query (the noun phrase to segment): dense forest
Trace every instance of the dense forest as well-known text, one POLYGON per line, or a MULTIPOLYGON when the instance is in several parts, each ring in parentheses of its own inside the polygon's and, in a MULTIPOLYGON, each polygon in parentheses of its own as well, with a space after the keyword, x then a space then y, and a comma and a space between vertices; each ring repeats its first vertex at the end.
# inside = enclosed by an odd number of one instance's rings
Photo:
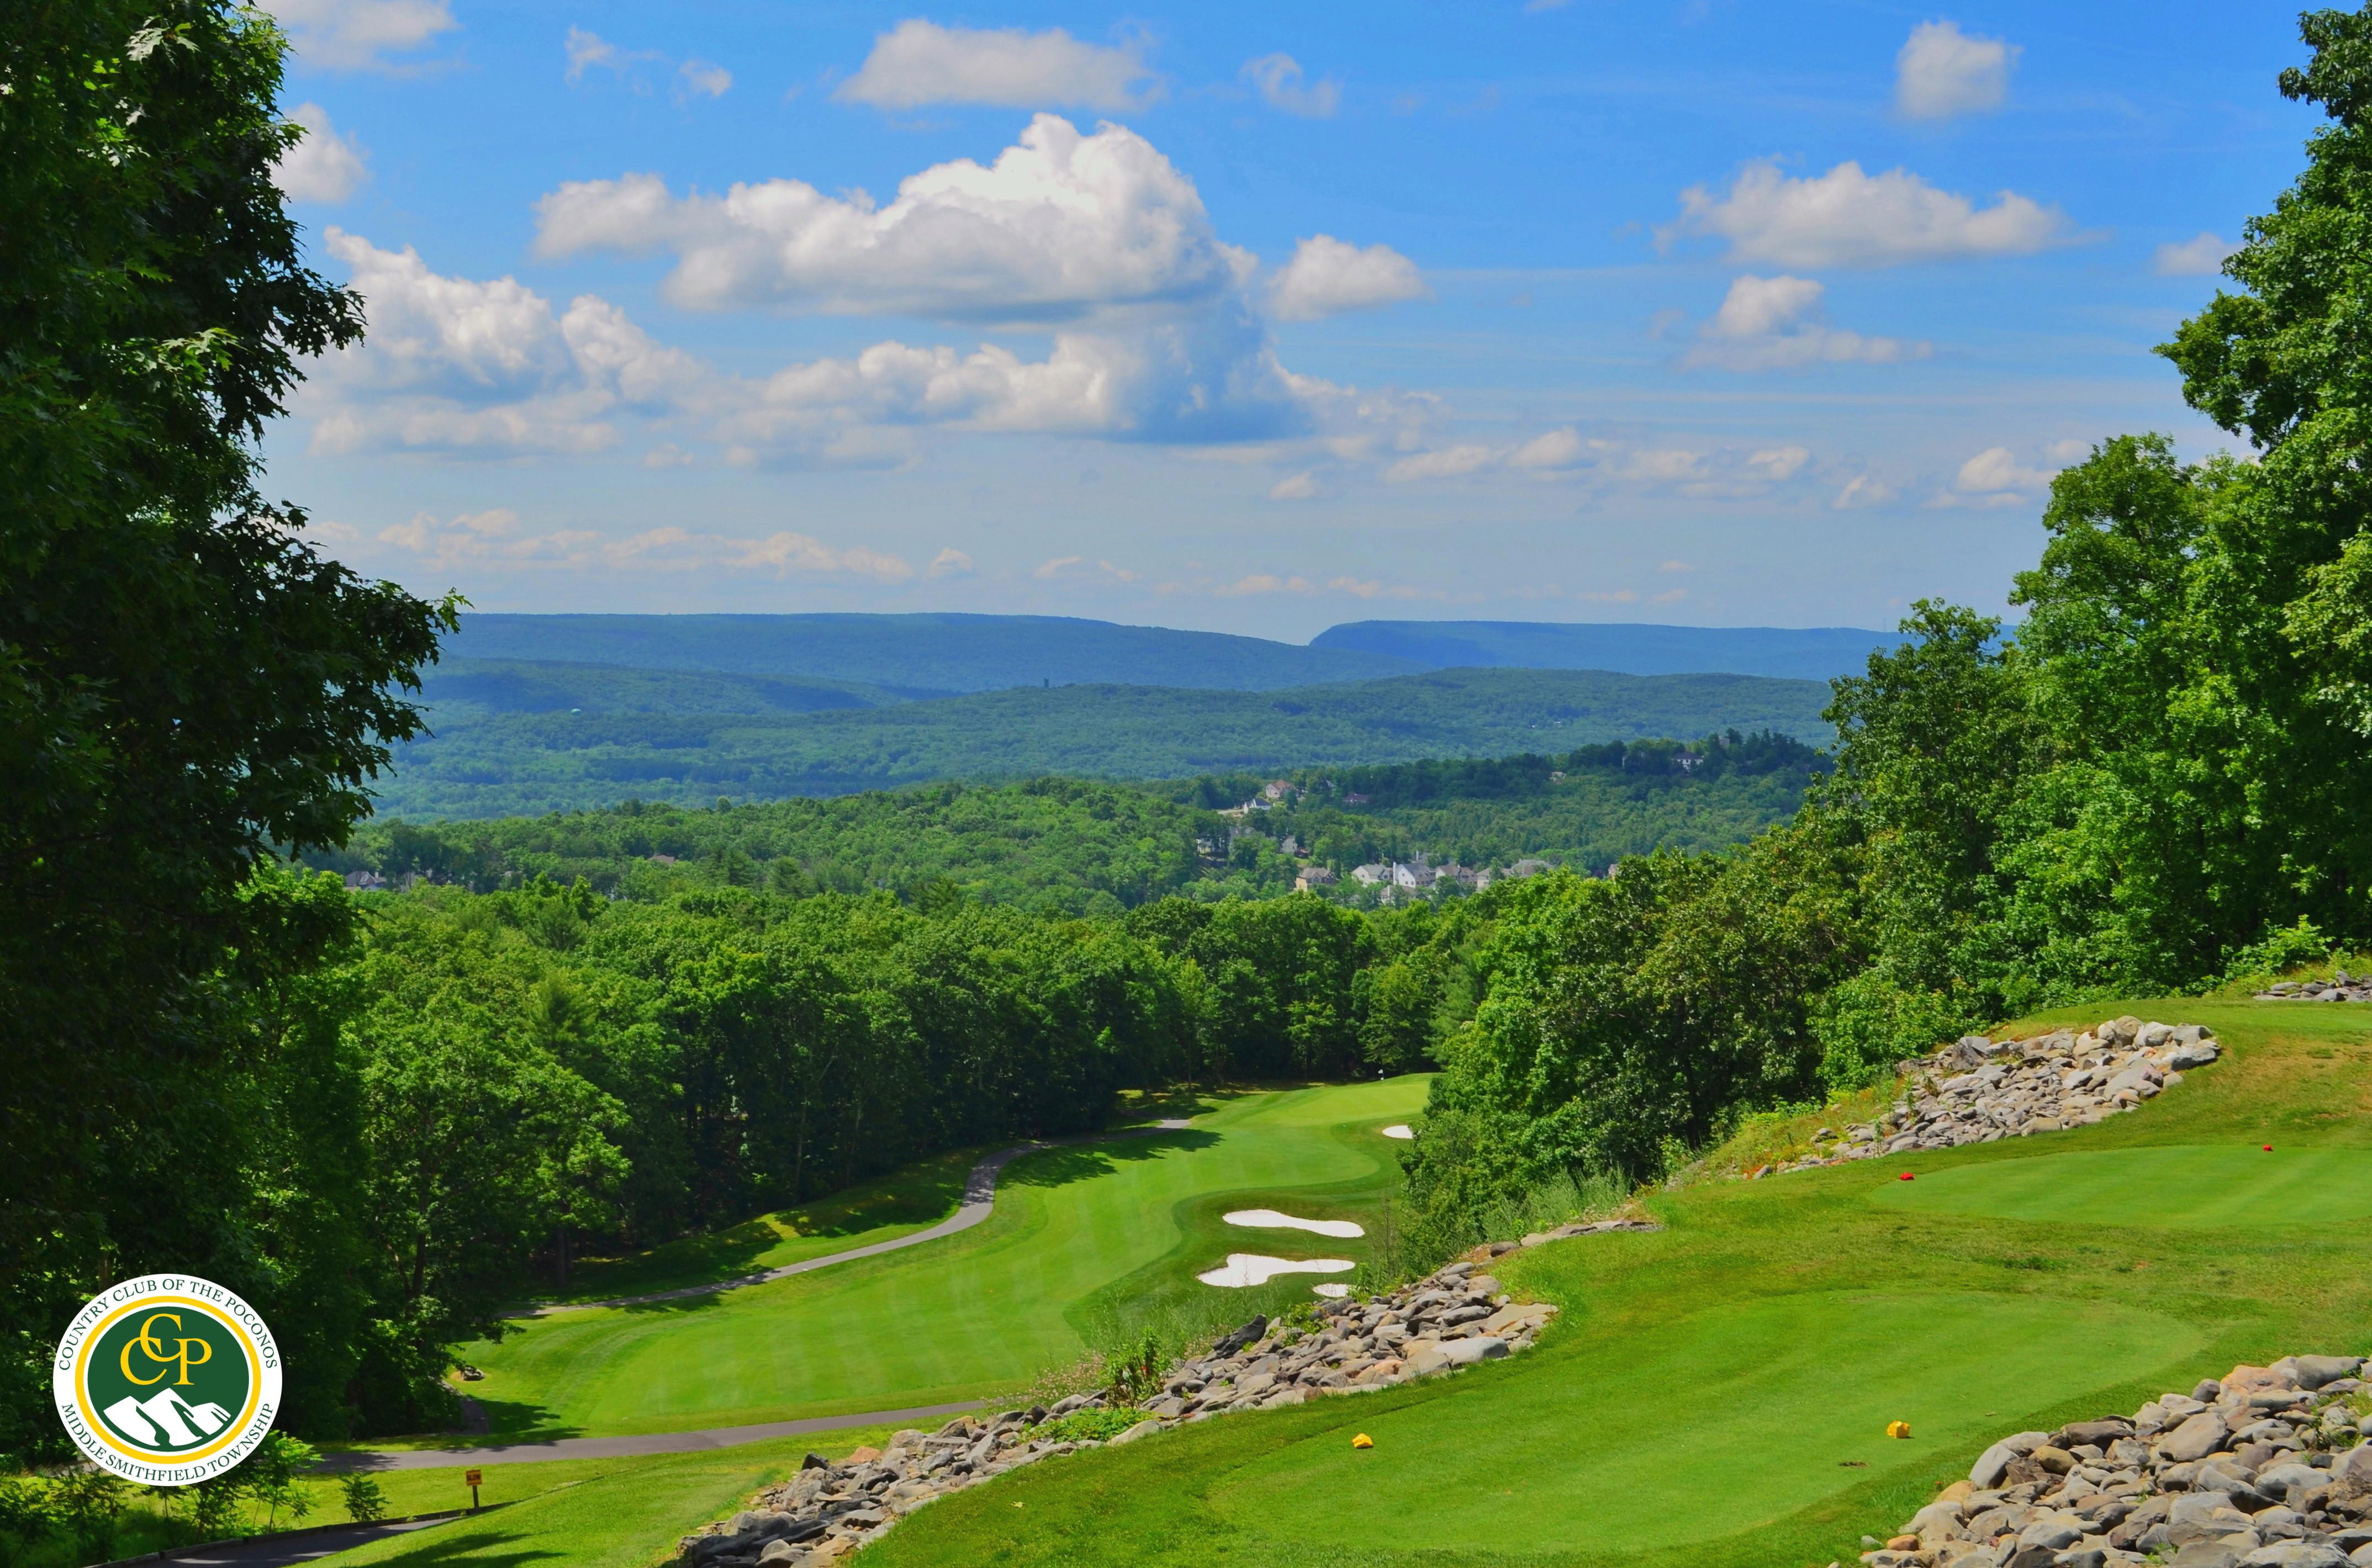
POLYGON ((532 815, 604 807, 627 796, 681 805, 830 796, 949 779, 987 781, 1055 774, 1121 781, 1392 762, 1437 756, 1495 756, 1653 736, 1768 729, 1819 741, 1826 691, 1820 683, 1721 675, 1638 677, 1571 670, 1461 670, 1260 691, 1098 685, 1034 687, 874 706, 855 689, 774 681, 769 706, 736 713, 714 705, 748 683, 709 674, 576 667, 529 671, 515 665, 464 672, 466 700, 438 707, 431 674, 428 734, 398 747, 392 773, 377 784, 379 813, 409 819, 532 815), (504 691, 524 693, 533 711, 494 711, 504 691))
MULTIPOLYGON (((1742 842, 1794 812, 1824 760, 1788 737, 1731 733, 1701 740, 1611 742, 1559 754, 1203 777, 1140 788, 1056 777, 1003 785, 937 784, 833 798, 690 808, 632 800, 606 810, 476 821, 372 821, 340 850, 313 852, 307 863, 341 873, 370 872, 393 884, 416 876, 487 891, 541 876, 638 900, 722 884, 783 893, 893 891, 911 901, 956 896, 1066 914, 1111 913, 1167 895, 1262 897, 1293 890, 1298 872, 1314 864, 1343 873, 1361 864, 1419 855, 1502 868, 1528 856, 1600 873, 1619 857, 1663 846, 1700 852, 1742 842), (1273 803, 1262 792, 1280 781, 1288 786, 1273 803)), ((1342 878, 1331 895, 1358 897, 1358 884, 1342 878)))

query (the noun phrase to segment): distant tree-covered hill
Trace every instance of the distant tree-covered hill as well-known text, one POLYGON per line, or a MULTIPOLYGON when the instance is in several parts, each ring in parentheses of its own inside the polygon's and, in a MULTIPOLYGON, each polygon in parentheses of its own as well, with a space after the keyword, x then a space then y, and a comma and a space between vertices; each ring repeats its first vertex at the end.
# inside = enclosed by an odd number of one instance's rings
POLYGON ((1529 856, 1598 872, 1618 857, 1664 846, 1703 851, 1736 842, 1792 814, 1822 759, 1798 742, 1768 734, 1699 744, 1692 755, 1669 739, 1583 747, 1567 753, 1296 772, 1273 810, 1238 809, 1267 780, 1241 773, 1135 785, 1054 777, 987 786, 948 783, 836 797, 699 808, 635 800, 605 809, 475 820, 370 822, 348 850, 310 857, 327 869, 424 875, 488 890, 541 875, 628 896, 657 897, 688 886, 731 884, 793 893, 890 889, 918 902, 958 897, 1075 914, 1136 906, 1169 894, 1272 896, 1290 890, 1304 865, 1327 865, 1340 873, 1369 861, 1416 856, 1501 867, 1529 856))
POLYGON ((447 645, 448 655, 466 658, 546 661, 780 676, 938 692, 967 692, 1025 686, 1106 683, 1250 691, 1380 677, 1423 669, 1425 665, 1355 649, 1315 648, 1251 637, 1054 617, 953 614, 647 615, 543 615, 471 613, 447 645))
POLYGON ((581 700, 535 712, 494 712, 476 701, 431 709, 436 735, 401 749, 392 777, 380 782, 380 815, 410 818, 506 816, 606 807, 629 797, 684 804, 837 795, 951 778, 985 780, 1056 774, 1116 781, 1396 762, 1426 757, 1491 756, 1662 735, 1700 735, 1736 727, 1820 739, 1827 689, 1818 683, 1716 675, 1633 677, 1589 671, 1459 670, 1259 692, 1100 685, 1011 690, 930 701, 810 712, 718 713, 704 703, 720 691, 710 678, 686 683, 702 700, 655 707, 650 693, 666 690, 650 671, 604 673, 579 666, 565 678, 538 675, 539 691, 575 692, 581 700))
POLYGON ((1901 643, 1898 634, 1851 628, 1713 628, 1631 623, 1578 624, 1541 622, 1373 621, 1339 624, 1317 635, 1310 647, 1405 660, 1422 668, 1487 667, 1597 669, 1636 674, 1720 672, 1821 680, 1861 672, 1871 651, 1901 643))

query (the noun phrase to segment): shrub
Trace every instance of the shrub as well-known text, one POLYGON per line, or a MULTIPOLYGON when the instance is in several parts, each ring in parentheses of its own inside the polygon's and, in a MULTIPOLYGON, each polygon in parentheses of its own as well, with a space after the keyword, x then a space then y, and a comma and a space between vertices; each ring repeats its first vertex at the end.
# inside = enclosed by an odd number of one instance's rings
POLYGON ((343 1478, 341 1484, 343 1504, 351 1518, 357 1523, 370 1523, 384 1518, 388 1513, 384 1491, 374 1478, 359 1473, 351 1473, 343 1478))

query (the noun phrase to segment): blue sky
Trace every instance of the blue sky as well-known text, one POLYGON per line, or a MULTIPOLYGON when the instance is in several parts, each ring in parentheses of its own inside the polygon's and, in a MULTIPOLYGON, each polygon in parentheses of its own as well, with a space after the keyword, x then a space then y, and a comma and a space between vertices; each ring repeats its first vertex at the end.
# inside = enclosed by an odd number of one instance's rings
POLYGON ((297 44, 284 101, 309 135, 281 174, 321 270, 366 296, 371 340, 321 366, 268 446, 273 491, 309 508, 325 546, 361 569, 500 610, 955 610, 1070 614, 1300 639, 1334 621, 1378 617, 1887 625, 1925 594, 1994 609, 2035 552, 2047 476, 2111 433, 2159 428, 2199 455, 2227 443, 2187 409, 2153 344, 2214 292, 2216 258, 2293 174, 2316 118, 2273 90, 2299 52, 2290 4, 1740 5, 1737 0, 1197 7, 1130 14, 1053 5, 927 12, 855 6, 475 4, 475 0, 272 0, 297 44))

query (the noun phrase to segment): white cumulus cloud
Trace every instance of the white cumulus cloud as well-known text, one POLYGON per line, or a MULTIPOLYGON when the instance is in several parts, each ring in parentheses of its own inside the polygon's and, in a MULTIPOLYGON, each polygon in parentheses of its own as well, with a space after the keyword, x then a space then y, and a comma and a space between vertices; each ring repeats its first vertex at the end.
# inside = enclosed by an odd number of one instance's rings
POLYGON ((1279 319, 1292 320, 1313 319, 1352 309, 1374 307, 1425 296, 1429 293, 1416 266, 1406 257, 1382 242, 1361 248, 1322 234, 1299 240, 1294 257, 1271 285, 1271 308, 1279 319))
POLYGON ((1306 118, 1330 118, 1340 105, 1340 83, 1332 76, 1308 83, 1302 67, 1290 54, 1276 52, 1248 61, 1239 71, 1240 78, 1252 84, 1270 106, 1306 118))
POLYGON ((2160 276, 2204 276, 2217 273, 2227 257, 2237 249, 2212 232, 2203 232, 2190 240, 2160 244, 2154 253, 2153 271, 2160 276))
POLYGON ((1939 120, 1998 108, 2006 99, 2009 75, 2022 50, 2001 40, 1965 34, 1950 20, 1924 21, 1913 28, 1897 57, 1896 106, 1908 118, 1939 120))
POLYGON ((598 566, 643 574, 688 572, 846 575, 893 585, 913 576, 913 568, 900 557, 861 546, 837 548, 803 533, 783 531, 762 537, 731 536, 664 526, 619 539, 583 529, 557 529, 542 533, 522 533, 517 515, 506 508, 440 518, 426 512, 379 531, 377 539, 442 565, 585 568, 598 566))
POLYGON ((1268 492, 1268 498, 1273 500, 1298 500, 1314 498, 1320 493, 1313 473, 1303 471, 1278 481, 1268 492))
POLYGON ((262 0, 262 6, 288 34, 299 58, 307 64, 334 69, 382 68, 394 63, 389 58, 415 51, 457 27, 447 0, 262 0))
POLYGON ((966 158, 934 166, 901 181, 896 199, 881 206, 862 192, 833 198, 796 179, 735 184, 725 194, 672 196, 656 174, 564 184, 538 202, 538 250, 548 257, 598 250, 671 250, 679 260, 665 286, 671 301, 698 309, 771 305, 843 313, 890 312, 959 319, 1060 319, 1106 306, 1174 302, 1227 292, 1239 283, 1252 258, 1216 240, 1195 185, 1140 135, 1113 124, 1084 135, 1061 117, 1041 113, 989 167, 966 158))
POLYGON ((1397 483, 1453 477, 1472 472, 1503 457, 1503 453, 1484 445, 1462 444, 1440 449, 1415 453, 1396 460, 1385 470, 1386 482, 1397 483))
POLYGON ((1826 325, 1820 318, 1824 285, 1816 281, 1785 274, 1768 278, 1747 273, 1734 279, 1717 313, 1701 328, 1698 340, 1682 360, 1683 366, 1750 371, 1800 368, 1818 364, 1888 364, 1927 357, 1931 344, 1888 337, 1871 337, 1826 325))
POLYGON ((1548 432, 1517 447, 1506 459, 1511 467, 1535 472, 1551 471, 1572 467, 1585 459, 1587 448, 1576 431, 1568 426, 1548 432))
POLYGON ((342 136, 333 127, 329 114, 320 104, 308 101, 288 110, 288 119, 304 129, 304 138, 285 151, 273 168, 274 182, 288 200, 333 203, 348 199, 368 178, 362 147, 349 135, 342 136))
POLYGON ((927 569, 928 575, 935 578, 971 576, 975 573, 974 560, 967 553, 951 546, 938 551, 927 569))
POLYGON ((681 63, 678 72, 683 91, 693 96, 720 98, 730 89, 733 80, 731 73, 722 65, 692 58, 681 63))
POLYGON ((1864 473, 1855 475, 1843 485, 1831 503, 1831 508, 1839 510, 1852 510, 1884 504, 1894 499, 1898 491, 1874 475, 1864 473))
POLYGON ((1661 232, 1665 239, 1699 235, 1727 240, 1732 260, 1801 268, 1878 267, 1924 261, 2031 254, 2071 238, 2065 214, 2013 192, 2003 191, 1990 206, 1979 207, 1966 196, 1937 189, 1901 168, 1872 176, 1850 160, 1818 177, 1789 178, 1772 161, 1747 164, 1725 193, 1693 186, 1681 194, 1681 217, 1661 232))
POLYGON ((2058 441, 2041 447, 2041 462, 2029 465, 2008 446, 1995 446, 1980 451, 1959 465, 1948 490, 1937 494, 1927 504, 1932 506, 1998 506, 2026 504, 2049 487, 2055 473, 2068 462, 2082 457, 2090 448, 2083 441, 2058 441))
POLYGON ((1076 105, 1108 111, 1138 108, 1152 95, 1151 73, 1136 48, 1097 45, 1076 40, 1060 28, 1032 33, 1022 29, 982 29, 941 26, 915 17, 879 36, 860 69, 836 89, 834 97, 886 109, 911 109, 936 103, 968 103, 1032 110, 1076 105))

